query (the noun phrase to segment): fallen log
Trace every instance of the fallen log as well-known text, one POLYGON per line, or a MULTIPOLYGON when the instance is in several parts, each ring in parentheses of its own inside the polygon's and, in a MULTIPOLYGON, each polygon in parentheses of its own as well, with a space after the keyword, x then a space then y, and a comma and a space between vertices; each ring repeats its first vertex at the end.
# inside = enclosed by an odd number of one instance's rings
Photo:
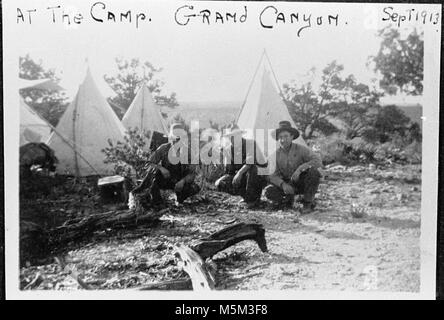
POLYGON ((217 253, 244 240, 254 240, 258 245, 262 252, 267 252, 267 248, 265 236, 265 230, 261 224, 251 223, 245 223, 241 222, 221 230, 210 235, 209 237, 198 240, 190 245, 191 249, 198 253, 202 259, 210 258, 217 253))
POLYGON ((136 210, 120 210, 118 211, 111 211, 87 216, 77 219, 68 221, 63 225, 50 230, 48 233, 50 239, 54 242, 61 243, 78 239, 99 230, 105 230, 109 228, 115 229, 130 228, 146 224, 156 222, 162 213, 152 211, 141 214, 136 210))
POLYGON ((213 290, 215 289, 215 283, 214 276, 210 272, 201 257, 193 250, 186 246, 182 245, 178 245, 175 249, 175 255, 179 260, 181 266, 184 271, 190 276, 192 287, 194 291, 213 290))

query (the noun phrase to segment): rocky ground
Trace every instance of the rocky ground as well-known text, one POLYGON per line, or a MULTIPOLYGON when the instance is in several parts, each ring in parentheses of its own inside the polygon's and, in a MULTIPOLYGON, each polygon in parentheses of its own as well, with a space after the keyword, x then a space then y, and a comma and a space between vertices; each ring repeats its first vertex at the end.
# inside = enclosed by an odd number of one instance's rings
MULTIPOLYGON (((21 288, 72 290, 85 288, 100 289, 132 288, 159 281, 180 278, 186 276, 178 267, 172 251, 174 243, 188 244, 193 240, 206 236, 236 222, 257 222, 263 224, 269 252, 263 254, 254 241, 244 241, 219 253, 208 262, 216 277, 217 289, 246 290, 280 289, 303 290, 344 290, 349 291, 372 290, 407 292, 418 292, 420 285, 420 201, 421 195, 420 166, 392 166, 380 169, 373 167, 356 166, 350 168, 334 165, 326 169, 324 180, 321 184, 316 211, 312 214, 300 216, 292 209, 274 210, 265 204, 256 210, 246 210, 238 203, 240 198, 207 190, 181 208, 169 207, 156 225, 139 227, 131 230, 101 230, 79 242, 69 244, 38 259, 24 261, 20 274, 21 288)), ((30 199, 21 201, 21 217, 46 213, 46 224, 60 223, 69 216, 107 210, 96 204, 95 193, 87 189, 72 195, 52 193, 45 202, 30 199)))

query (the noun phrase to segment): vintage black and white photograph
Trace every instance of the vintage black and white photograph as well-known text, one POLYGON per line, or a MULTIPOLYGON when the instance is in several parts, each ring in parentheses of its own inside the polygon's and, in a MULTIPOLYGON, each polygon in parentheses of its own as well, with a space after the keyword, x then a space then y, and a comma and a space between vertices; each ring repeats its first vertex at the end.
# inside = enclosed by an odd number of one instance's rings
POLYGON ((239 297, 275 299, 314 298, 397 298, 435 298, 439 89, 441 34, 441 5, 404 4, 195 1, 40 0, 36 1, 3 1, 5 187, 6 249, 6 297, 23 298, 104 297, 139 297, 146 300, 164 293, 184 298, 239 297))

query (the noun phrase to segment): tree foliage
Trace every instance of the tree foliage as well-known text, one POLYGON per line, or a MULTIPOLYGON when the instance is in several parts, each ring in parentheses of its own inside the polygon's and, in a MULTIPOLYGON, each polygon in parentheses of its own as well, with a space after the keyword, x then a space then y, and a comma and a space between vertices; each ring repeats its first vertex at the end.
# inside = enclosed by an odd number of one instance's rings
MULTIPOLYGON (((377 107, 377 103, 380 95, 366 85, 357 82, 355 78, 351 75, 345 77, 342 75, 343 67, 334 60, 322 70, 321 83, 315 90, 312 79, 299 85, 294 81, 289 84, 284 84, 283 89, 284 100, 288 107, 291 115, 302 134, 305 139, 310 139, 317 133, 321 133, 325 135, 329 135, 340 130, 333 119, 340 119, 347 137, 351 138, 362 135, 368 123, 368 118, 371 117, 372 109, 377 107)), ((315 79, 316 71, 313 67, 310 71, 310 78, 315 79)))
POLYGON ((406 137, 408 133, 411 126, 410 120, 404 113, 404 112, 394 105, 388 105, 390 106, 381 107, 378 112, 372 120, 370 126, 364 134, 364 138, 369 141, 379 142, 384 143, 390 140, 395 136, 406 137))
POLYGON ((337 110, 335 116, 342 121, 344 134, 347 139, 351 139, 363 136, 373 124, 380 109, 379 100, 381 94, 367 85, 357 82, 353 75, 349 75, 343 82, 344 86, 342 92, 342 99, 335 107, 337 110))
POLYGON ((151 153, 151 152, 146 146, 150 138, 150 131, 140 132, 138 128, 132 129, 130 128, 126 133, 123 142, 119 141, 115 144, 108 140, 109 146, 102 150, 105 155, 105 163, 114 163, 114 173, 125 177, 132 177, 134 174, 137 179, 143 178, 145 170, 144 169, 151 153))
POLYGON ((370 62, 373 62, 375 71, 379 71, 383 77, 380 81, 380 85, 388 94, 395 94, 399 91, 413 95, 418 95, 422 94, 423 88, 423 74, 424 46, 423 33, 418 33, 416 29, 409 33, 406 37, 402 37, 399 31, 389 27, 379 30, 378 35, 382 40, 378 53, 374 56, 370 57, 370 62))
POLYGON ((108 100, 119 117, 121 119, 136 95, 139 88, 144 80, 146 83, 148 88, 153 95, 155 102, 159 105, 171 107, 174 107, 178 105, 175 92, 167 95, 162 92, 164 82, 156 78, 156 75, 160 73, 163 69, 157 68, 147 61, 142 63, 138 58, 133 58, 129 60, 121 58, 117 58, 115 59, 117 70, 113 75, 104 75, 105 80, 116 93, 116 95, 108 100))
MULTIPOLYGON (((54 126, 56 126, 61 116, 62 116, 68 105, 67 98, 64 92, 28 88, 26 89, 21 89, 20 94, 29 106, 30 105, 41 116, 54 126)), ((29 55, 19 58, 19 77, 28 80, 35 80, 49 78, 57 83, 61 80, 56 75, 55 70, 49 69, 45 69, 42 65, 41 61, 39 62, 34 61, 29 55)))

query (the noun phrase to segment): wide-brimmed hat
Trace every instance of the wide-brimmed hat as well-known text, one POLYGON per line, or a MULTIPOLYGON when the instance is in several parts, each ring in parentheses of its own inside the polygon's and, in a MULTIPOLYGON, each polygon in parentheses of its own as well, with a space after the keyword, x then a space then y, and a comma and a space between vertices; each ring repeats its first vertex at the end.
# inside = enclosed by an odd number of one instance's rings
POLYGON ((279 123, 279 127, 271 132, 271 135, 276 141, 280 132, 286 131, 293 135, 293 140, 297 139, 298 138, 300 134, 298 130, 296 128, 292 127, 290 122, 288 121, 280 121, 279 123))
POLYGON ((225 129, 223 135, 222 133, 222 137, 229 137, 238 135, 242 135, 246 133, 246 131, 239 128, 237 124, 231 124, 225 129))

